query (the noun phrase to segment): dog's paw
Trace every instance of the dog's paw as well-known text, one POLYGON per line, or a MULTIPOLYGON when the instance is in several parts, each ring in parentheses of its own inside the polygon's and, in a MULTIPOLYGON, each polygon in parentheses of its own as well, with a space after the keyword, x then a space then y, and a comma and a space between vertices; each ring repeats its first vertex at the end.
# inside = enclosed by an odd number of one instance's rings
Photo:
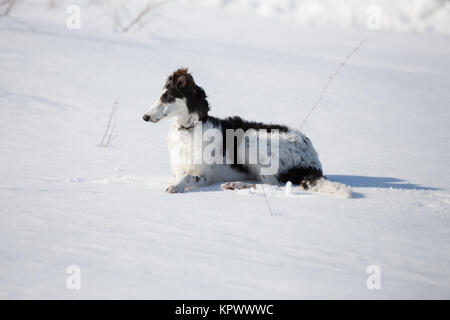
POLYGON ((245 189, 256 188, 256 186, 255 184, 251 184, 240 182, 226 182, 221 185, 221 188, 227 190, 232 190, 245 189))
POLYGON ((180 193, 184 192, 184 188, 183 188, 178 185, 172 185, 168 187, 167 187, 165 191, 165 192, 170 193, 180 193))

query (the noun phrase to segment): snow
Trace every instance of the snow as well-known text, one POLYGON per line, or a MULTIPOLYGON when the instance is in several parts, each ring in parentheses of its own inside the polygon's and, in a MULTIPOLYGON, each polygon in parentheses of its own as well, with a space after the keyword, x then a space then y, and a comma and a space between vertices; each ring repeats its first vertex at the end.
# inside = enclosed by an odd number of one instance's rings
POLYGON ((450 41, 445 32, 396 32, 389 28, 373 31, 360 25, 344 28, 283 22, 277 16, 267 19, 256 14, 186 1, 169 3, 155 12, 148 28, 129 34, 112 33, 111 22, 97 6, 79 1, 82 11, 82 30, 66 29, 66 5, 48 8, 43 1, 22 2, 11 17, 0 18, 0 176, 0 297, 8 299, 35 298, 270 299, 332 298, 450 298, 450 152, 448 147, 450 111, 450 41), (287 196, 284 188, 258 185, 256 190, 222 191, 218 184, 183 194, 165 194, 164 189, 172 182, 166 143, 169 123, 146 124, 141 117, 160 92, 167 75, 179 66, 188 66, 209 96, 213 116, 239 115, 248 119, 283 123, 297 128, 316 100, 329 76, 364 37, 366 42, 333 80, 319 105, 302 129, 316 146, 327 178, 351 186, 356 196, 352 199, 304 192, 293 186, 287 196), (114 100, 118 99, 116 137, 109 147, 99 147, 114 100), (81 290, 68 290, 66 268, 74 264, 81 268, 81 290), (377 264, 381 271, 381 290, 369 290, 366 285, 368 266, 377 264), (266 206, 264 191, 273 213, 266 206))
POLYGON ((203 5, 221 6, 236 12, 246 12, 255 14, 268 18, 274 18, 286 23, 294 23, 307 26, 330 26, 345 27, 366 25, 368 15, 379 14, 381 24, 385 30, 404 31, 450 33, 450 2, 446 0, 399 0, 395 1, 385 0, 343 0, 339 1, 329 0, 212 0, 202 0, 203 5))

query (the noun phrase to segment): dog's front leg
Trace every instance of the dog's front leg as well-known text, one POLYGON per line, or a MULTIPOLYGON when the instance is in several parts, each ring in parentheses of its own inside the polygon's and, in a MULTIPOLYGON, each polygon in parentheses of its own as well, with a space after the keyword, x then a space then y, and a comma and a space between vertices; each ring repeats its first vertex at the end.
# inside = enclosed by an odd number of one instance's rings
POLYGON ((206 181, 206 180, 203 176, 186 175, 177 183, 168 187, 165 192, 172 193, 181 193, 188 190, 204 185, 206 181))

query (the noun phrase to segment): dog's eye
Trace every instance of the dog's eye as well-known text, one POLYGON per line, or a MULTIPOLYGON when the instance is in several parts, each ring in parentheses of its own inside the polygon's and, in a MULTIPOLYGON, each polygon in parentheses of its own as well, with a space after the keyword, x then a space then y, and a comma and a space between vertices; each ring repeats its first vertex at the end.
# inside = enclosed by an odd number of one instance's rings
POLYGON ((182 92, 177 88, 175 88, 172 92, 172 96, 174 96, 176 98, 181 98, 182 96, 182 92))
POLYGON ((168 91, 163 94, 162 93, 161 100, 162 102, 167 103, 173 102, 175 99, 174 95, 173 94, 173 93, 168 91))
POLYGON ((166 101, 168 97, 168 96, 167 92, 164 92, 161 97, 162 102, 163 101, 166 101))

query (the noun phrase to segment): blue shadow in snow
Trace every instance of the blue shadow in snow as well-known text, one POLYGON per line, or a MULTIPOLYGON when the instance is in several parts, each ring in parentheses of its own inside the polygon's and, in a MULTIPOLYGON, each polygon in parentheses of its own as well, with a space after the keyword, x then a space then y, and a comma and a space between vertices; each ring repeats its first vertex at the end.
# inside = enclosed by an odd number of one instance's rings
POLYGON ((332 181, 343 183, 351 187, 358 188, 391 188, 407 190, 442 190, 438 188, 422 186, 417 184, 413 184, 403 180, 397 178, 387 177, 375 177, 365 176, 343 175, 326 175, 327 178, 332 181))

